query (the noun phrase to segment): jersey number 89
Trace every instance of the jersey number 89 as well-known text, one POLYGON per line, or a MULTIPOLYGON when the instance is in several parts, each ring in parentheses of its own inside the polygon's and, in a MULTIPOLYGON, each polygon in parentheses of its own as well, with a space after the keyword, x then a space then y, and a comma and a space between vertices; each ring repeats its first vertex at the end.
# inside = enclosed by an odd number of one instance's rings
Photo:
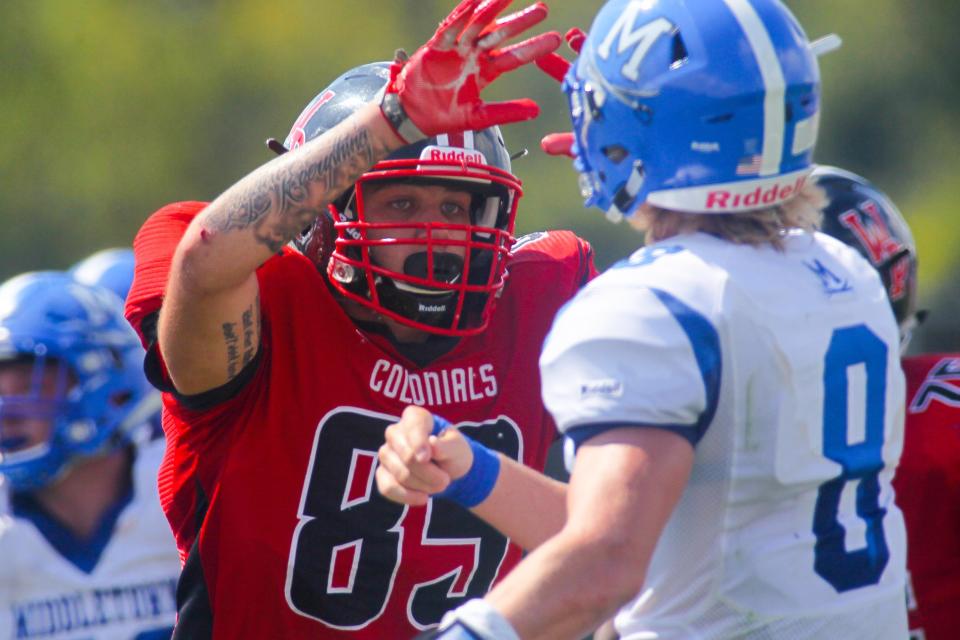
MULTIPOLYGON (((341 409, 331 413, 320 423, 301 501, 299 523, 294 534, 287 580, 287 600, 292 609, 335 629, 359 630, 378 620, 390 606, 394 615, 405 615, 412 626, 423 629, 438 622, 444 613, 470 598, 487 593, 507 551, 507 538, 466 510, 446 500, 433 500, 426 509, 414 509, 385 500, 376 490, 373 479, 378 448, 384 443, 384 429, 398 418, 356 409, 341 409)), ((517 460, 520 452, 519 429, 504 417, 476 425, 459 424, 457 428, 484 445, 517 460)))

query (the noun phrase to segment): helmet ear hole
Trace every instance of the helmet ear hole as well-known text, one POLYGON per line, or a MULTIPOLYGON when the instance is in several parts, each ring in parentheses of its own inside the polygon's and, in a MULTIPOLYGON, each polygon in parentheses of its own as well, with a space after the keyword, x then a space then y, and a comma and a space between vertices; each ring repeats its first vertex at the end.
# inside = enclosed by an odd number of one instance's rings
POLYGON ((357 217, 354 206, 356 202, 356 187, 351 187, 338 197, 332 204, 345 218, 352 219, 356 219, 357 217))
POLYGON ((601 150, 607 158, 609 160, 615 164, 620 164, 628 155, 628 150, 621 145, 613 144, 605 147, 601 150))
POLYGON ((709 117, 704 121, 708 124, 715 125, 727 123, 733 119, 733 113, 725 113, 709 117))
POLYGON ((120 391, 122 392, 115 393, 110 396, 109 401, 114 407, 120 407, 125 405, 130 402, 133 398, 133 394, 128 391, 120 391))
POLYGON ((671 68, 677 68, 687 61, 689 55, 686 46, 682 37, 678 30, 674 33, 672 45, 671 68))

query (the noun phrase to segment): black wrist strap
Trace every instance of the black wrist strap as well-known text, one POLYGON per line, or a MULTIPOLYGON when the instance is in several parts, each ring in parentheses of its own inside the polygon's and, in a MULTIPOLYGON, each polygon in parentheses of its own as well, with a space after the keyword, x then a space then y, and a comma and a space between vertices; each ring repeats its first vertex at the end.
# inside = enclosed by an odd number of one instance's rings
POLYGON ((381 111, 393 130, 402 140, 408 144, 427 138, 411 120, 402 106, 396 93, 385 93, 380 105, 381 111))

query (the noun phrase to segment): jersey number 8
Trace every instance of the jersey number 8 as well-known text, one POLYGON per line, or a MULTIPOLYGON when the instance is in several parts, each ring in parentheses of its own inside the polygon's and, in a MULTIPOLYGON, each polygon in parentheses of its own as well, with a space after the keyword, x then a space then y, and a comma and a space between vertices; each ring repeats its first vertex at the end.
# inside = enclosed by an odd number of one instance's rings
POLYGON ((820 485, 814 512, 813 529, 816 539, 814 550, 814 570, 840 593, 878 583, 889 559, 889 552, 884 533, 883 521, 886 511, 879 503, 880 491, 879 474, 884 465, 882 454, 885 416, 887 367, 887 345, 864 325, 858 325, 834 330, 826 355, 824 370, 823 455, 842 466, 842 474, 820 485), (850 397, 848 370, 857 365, 864 365, 866 385, 865 438, 860 442, 849 444, 848 404, 850 397), (845 529, 839 519, 840 501, 844 486, 849 482, 856 482, 856 513, 866 524, 866 547, 849 552, 845 546, 845 529))

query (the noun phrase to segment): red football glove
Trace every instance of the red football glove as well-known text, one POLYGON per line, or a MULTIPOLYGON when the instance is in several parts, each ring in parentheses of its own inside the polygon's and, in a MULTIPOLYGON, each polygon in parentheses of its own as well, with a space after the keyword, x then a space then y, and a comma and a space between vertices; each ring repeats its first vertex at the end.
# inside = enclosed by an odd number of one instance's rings
POLYGON ((500 50, 499 45, 542 21, 547 15, 547 6, 541 2, 497 20, 497 16, 512 0, 463 0, 439 26, 433 37, 407 60, 398 58, 393 65, 382 108, 386 117, 402 139, 411 142, 418 138, 449 132, 483 129, 490 126, 535 118, 539 112, 537 104, 528 98, 496 103, 484 103, 479 93, 499 76, 554 51, 561 43, 560 33, 548 32, 500 50), (394 101, 402 108, 398 115, 394 101))
MULTIPOLYGON (((558 82, 563 82, 564 78, 572 63, 567 60, 555 52, 551 52, 539 58, 535 61, 539 68, 558 82)), ((584 31, 574 26, 565 34, 564 38, 573 52, 579 55, 587 35, 584 31)))
POLYGON ((575 157, 572 148, 575 140, 572 132, 559 132, 548 134, 543 137, 540 144, 543 151, 550 155, 559 156, 565 155, 571 158, 575 157))
MULTIPOLYGON (((541 147, 548 155, 565 155, 572 158, 576 156, 571 149, 574 143, 573 132, 547 134, 541 141, 541 147)), ((554 51, 537 59, 536 63, 539 68, 558 82, 562 82, 572 64, 554 51)), ((579 28, 573 27, 564 35, 569 46, 575 53, 579 54, 586 38, 586 33, 579 28)))

